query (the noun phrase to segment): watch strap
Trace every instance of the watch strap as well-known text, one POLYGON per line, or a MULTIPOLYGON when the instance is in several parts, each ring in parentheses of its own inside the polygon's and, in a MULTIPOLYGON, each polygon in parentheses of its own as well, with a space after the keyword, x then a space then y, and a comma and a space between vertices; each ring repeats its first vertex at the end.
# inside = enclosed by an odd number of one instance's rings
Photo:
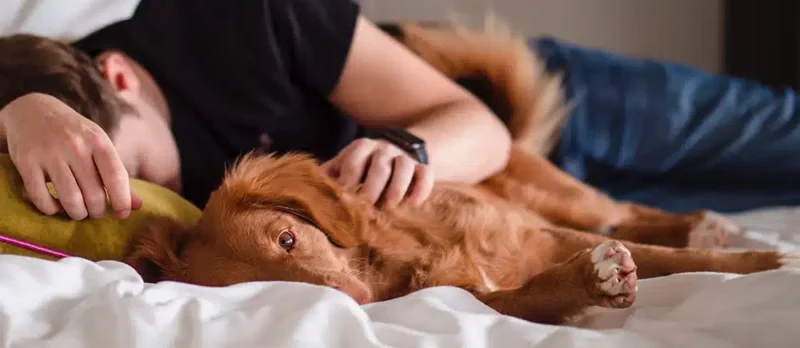
POLYGON ((424 140, 403 129, 389 129, 387 130, 375 131, 373 134, 377 137, 384 139, 399 147, 407 153, 419 163, 427 165, 428 163, 428 156, 424 140))

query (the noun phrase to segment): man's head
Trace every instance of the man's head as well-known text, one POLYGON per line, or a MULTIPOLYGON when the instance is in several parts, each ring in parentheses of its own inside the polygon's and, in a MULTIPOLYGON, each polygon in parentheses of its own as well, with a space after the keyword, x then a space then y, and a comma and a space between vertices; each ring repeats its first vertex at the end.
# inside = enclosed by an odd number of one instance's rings
POLYGON ((47 94, 55 97, 97 124, 108 133, 131 176, 175 188, 173 169, 177 166, 177 152, 169 127, 169 115, 165 100, 154 80, 147 71, 120 51, 107 51, 93 58, 65 43, 32 35, 20 34, 12 36, 0 38, 0 108, 23 95, 36 92, 47 94))
POLYGON ((100 72, 91 58, 67 44, 30 35, 17 35, 0 39, 0 106, 4 106, 16 99, 33 91, 53 96, 62 101, 84 116, 95 122, 110 134, 119 126, 120 118, 134 113, 131 106, 119 98, 100 72))

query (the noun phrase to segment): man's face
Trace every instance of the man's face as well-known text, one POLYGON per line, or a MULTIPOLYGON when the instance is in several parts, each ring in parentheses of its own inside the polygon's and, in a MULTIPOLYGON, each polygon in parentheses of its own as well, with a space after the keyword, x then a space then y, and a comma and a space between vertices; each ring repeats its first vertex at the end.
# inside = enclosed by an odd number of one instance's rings
POLYGON ((151 75, 142 67, 128 56, 116 51, 110 51, 99 55, 98 61, 105 78, 120 98, 129 104, 133 110, 133 114, 121 118, 118 126, 111 136, 120 158, 131 177, 155 183, 179 192, 180 188, 179 158, 177 148, 171 131, 169 110, 165 98, 151 75))
POLYGON ((176 145, 169 126, 166 122, 152 116, 145 116, 138 109, 139 114, 121 118, 117 131, 113 133, 111 139, 123 164, 131 177, 164 186, 180 193, 179 158, 176 145))

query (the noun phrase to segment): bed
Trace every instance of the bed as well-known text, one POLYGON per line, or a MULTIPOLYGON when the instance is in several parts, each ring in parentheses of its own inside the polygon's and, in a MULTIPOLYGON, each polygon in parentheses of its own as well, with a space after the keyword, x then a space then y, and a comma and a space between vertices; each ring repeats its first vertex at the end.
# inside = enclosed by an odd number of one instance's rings
MULTIPOLYGON (((72 257, 56 262, 0 254, 0 347, 289 347, 559 347, 612 347, 616 348, 683 347, 721 348, 726 347, 800 347, 800 271, 782 270, 745 276, 711 273, 682 274, 642 281, 636 305, 626 310, 593 309, 584 322, 574 328, 533 324, 498 314, 461 289, 445 287, 431 288, 395 300, 361 306, 336 290, 304 284, 273 282, 243 284, 225 288, 207 288, 168 282, 147 285, 129 266, 109 261, 94 263, 72 257)), ((0 34, 27 32, 72 39, 130 14, 137 0, 7 0, 0 4, 0 34)), ((777 208, 731 216, 749 229, 734 240, 734 247, 745 249, 771 249, 800 252, 800 235, 793 226, 800 226, 800 208, 777 208)))
MULTIPOLYGON (((800 271, 780 270, 745 276, 710 273, 683 274, 641 281, 638 300, 633 307, 625 310, 596 309, 577 327, 560 327, 534 324, 497 314, 463 290, 447 287, 431 288, 394 300, 362 306, 335 290, 306 284, 273 282, 243 284, 226 288, 207 288, 171 282, 147 284, 129 267, 120 263, 107 261, 96 263, 74 258, 54 262, 8 255, 0 257, 0 347, 177 347, 492 347, 537 347, 546 348, 591 347, 598 348, 701 347, 705 348, 800 347, 800 271)), ((800 222, 800 211, 786 208, 746 214, 734 217, 753 227, 735 241, 738 248, 800 250, 800 235, 773 222, 782 220, 787 228, 800 222)))

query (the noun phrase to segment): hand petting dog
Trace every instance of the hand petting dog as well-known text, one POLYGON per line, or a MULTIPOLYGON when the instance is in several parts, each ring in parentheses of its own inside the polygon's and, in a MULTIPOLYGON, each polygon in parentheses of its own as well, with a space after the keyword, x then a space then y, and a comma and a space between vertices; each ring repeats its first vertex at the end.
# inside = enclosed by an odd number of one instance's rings
POLYGON ((356 140, 346 147, 334 158, 324 163, 322 167, 329 175, 337 180, 345 189, 352 190, 362 195, 374 204, 381 204, 386 207, 395 207, 401 204, 421 205, 431 193, 434 183, 434 176, 429 166, 417 162, 397 146, 387 141, 362 138, 356 140))

